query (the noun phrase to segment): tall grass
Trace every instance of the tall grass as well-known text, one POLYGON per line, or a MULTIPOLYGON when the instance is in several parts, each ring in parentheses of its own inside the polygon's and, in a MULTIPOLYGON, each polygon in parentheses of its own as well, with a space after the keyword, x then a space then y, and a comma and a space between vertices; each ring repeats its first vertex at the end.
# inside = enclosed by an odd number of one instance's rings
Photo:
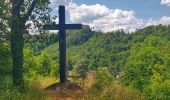
POLYGON ((91 85, 85 92, 82 99, 89 100, 142 100, 142 98, 138 92, 138 91, 131 89, 122 85, 116 81, 115 81, 111 82, 111 83, 101 87, 95 84, 99 84, 97 83, 96 82, 91 85))
POLYGON ((85 93, 84 94, 86 95, 82 95, 83 98, 81 99, 90 100, 141 100, 142 98, 138 92, 138 91, 135 90, 127 87, 123 85, 117 80, 115 80, 113 76, 108 72, 107 68, 101 67, 100 66, 97 70, 96 75, 96 77, 94 81, 91 85, 92 86, 88 85, 85 85, 90 87, 86 87, 85 93))
POLYGON ((7 76, 0 77, 0 100, 47 100, 48 98, 48 94, 45 93, 45 91, 44 93, 40 87, 41 86, 37 81, 31 82, 25 86, 25 90, 23 94, 22 92, 22 94, 18 92, 18 90, 13 87, 12 83, 12 79, 10 75, 5 75, 7 76))

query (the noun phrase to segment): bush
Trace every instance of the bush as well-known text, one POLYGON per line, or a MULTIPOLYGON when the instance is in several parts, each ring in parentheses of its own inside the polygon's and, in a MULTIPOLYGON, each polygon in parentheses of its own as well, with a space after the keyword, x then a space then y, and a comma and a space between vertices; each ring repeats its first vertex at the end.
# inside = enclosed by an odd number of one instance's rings
POLYGON ((86 75, 88 71, 88 66, 87 62, 83 59, 82 59, 78 61, 77 61, 75 65, 74 66, 75 69, 74 70, 76 71, 76 75, 77 74, 84 78, 86 75))
POLYGON ((13 87, 12 80, 12 76, 8 75, 4 76, 6 77, 0 77, 0 100, 47 100, 48 96, 48 95, 41 90, 40 87, 39 83, 34 81, 35 82, 29 82, 31 83, 30 85, 26 84, 25 85, 26 88, 25 89, 24 93, 21 94, 18 90, 13 87))
POLYGON ((49 58, 45 53, 41 53, 40 55, 36 56, 34 54, 32 50, 31 52, 31 49, 27 47, 25 47, 24 50, 24 78, 26 81, 30 81, 34 80, 40 75, 45 76, 49 76, 58 77, 59 70, 59 66, 57 62, 49 58))
POLYGON ((149 86, 148 87, 144 89, 144 93, 143 94, 147 100, 170 100, 170 80, 167 80, 161 83, 154 83, 149 86))
POLYGON ((12 63, 11 56, 10 48, 9 44, 5 41, 1 41, 0 39, 0 75, 5 74, 11 73, 12 71, 12 65, 11 67, 12 63))
POLYGON ((99 67, 97 70, 97 75, 95 80, 93 84, 92 82, 92 85, 87 89, 86 93, 83 97, 83 99, 92 100, 141 100, 142 98, 138 93, 136 90, 133 90, 120 84, 118 81, 114 80, 114 78, 109 72, 106 67, 99 67))
POLYGON ((95 84, 91 87, 90 88, 83 97, 83 99, 92 100, 142 100, 142 96, 139 96, 141 95, 137 92, 139 91, 133 90, 131 89, 122 85, 118 82, 116 81, 112 81, 111 83, 106 85, 102 87, 102 90, 98 91, 92 91, 97 89, 96 88, 96 87, 93 86, 97 84, 95 84))
POLYGON ((103 90, 105 86, 110 85, 114 79, 114 78, 105 67, 99 67, 97 70, 97 74, 96 72, 97 76, 96 74, 96 79, 93 85, 92 86, 93 89, 90 91, 94 91, 95 93, 99 93, 103 90))
POLYGON ((141 43, 137 43, 133 45, 130 52, 130 56, 128 57, 128 61, 124 68, 124 75, 122 79, 124 84, 126 84, 126 85, 137 89, 141 91, 142 92, 144 88, 155 82, 161 82, 167 79, 170 79, 170 74, 169 76, 170 70, 169 64, 170 46, 170 42, 165 39, 160 39, 162 38, 152 36, 148 36, 145 40, 145 41, 141 43))
POLYGON ((36 63, 36 55, 35 57, 33 51, 30 51, 32 50, 26 47, 24 49, 24 63, 23 68, 24 66, 24 73, 23 71, 24 75, 24 79, 25 81, 29 81, 33 80, 37 78, 37 68, 38 70, 36 63))

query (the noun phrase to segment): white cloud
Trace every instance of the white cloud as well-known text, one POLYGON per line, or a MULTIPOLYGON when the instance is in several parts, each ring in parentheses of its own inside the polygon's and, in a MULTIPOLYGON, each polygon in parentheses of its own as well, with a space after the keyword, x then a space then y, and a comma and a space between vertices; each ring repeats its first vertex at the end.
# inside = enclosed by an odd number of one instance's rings
POLYGON ((60 5, 66 5, 70 2, 73 2, 73 0, 50 0, 50 1, 52 5, 57 5, 55 4, 60 5))
MULTIPOLYGON (((111 9, 107 7, 104 5, 98 4, 92 5, 88 5, 84 4, 78 5, 76 3, 70 2, 66 5, 66 10, 69 12, 70 16, 70 21, 76 23, 81 23, 89 25, 89 26, 95 30, 100 30, 104 32, 116 31, 117 30, 122 29, 127 32, 133 32, 137 29, 140 29, 146 27, 146 26, 163 24, 164 25, 170 24, 170 17, 166 16, 161 17, 163 18, 157 19, 152 19, 146 20, 140 19, 136 17, 134 11, 130 11, 117 9, 111 9)), ((53 4, 63 0, 51 0, 51 1, 53 4)), ((55 22, 58 23, 58 19, 56 19, 55 22)), ((69 1, 73 1, 71 0, 66 0, 69 1)), ((58 9, 58 6, 57 8, 54 9, 58 9)), ((164 1, 165 2, 167 2, 168 1, 164 1)))
POLYGON ((100 30, 104 32, 115 31, 119 29, 123 29, 127 32, 135 31, 137 29, 143 27, 144 23, 142 19, 137 19, 135 16, 133 11, 126 11, 118 9, 110 9, 103 5, 98 4, 92 5, 88 5, 84 4, 80 5, 80 6, 74 3, 70 3, 66 8, 68 11, 70 15, 70 20, 73 22, 80 22, 84 24, 87 24, 94 28, 96 30, 100 30))
POLYGON ((170 24, 170 17, 164 16, 159 19, 155 20, 151 18, 150 20, 149 18, 149 20, 146 24, 145 26, 156 25, 163 24, 161 25, 166 25, 170 24))
POLYGON ((170 0, 161 0, 161 5, 163 5, 170 6, 170 0))
POLYGON ((70 21, 76 23, 78 23, 76 22, 86 24, 88 25, 95 30, 100 30, 104 32, 116 31, 117 30, 122 29, 127 32, 133 32, 137 29, 140 29, 146 27, 146 26, 163 24, 164 25, 170 24, 170 17, 164 16, 162 18, 158 19, 152 19, 152 18, 148 20, 139 19, 135 17, 135 13, 133 11, 129 11, 117 9, 110 9, 104 5, 99 4, 91 5, 81 4, 83 5, 78 5, 75 3, 68 3, 70 4, 66 6, 66 10, 69 12, 70 16, 70 21))

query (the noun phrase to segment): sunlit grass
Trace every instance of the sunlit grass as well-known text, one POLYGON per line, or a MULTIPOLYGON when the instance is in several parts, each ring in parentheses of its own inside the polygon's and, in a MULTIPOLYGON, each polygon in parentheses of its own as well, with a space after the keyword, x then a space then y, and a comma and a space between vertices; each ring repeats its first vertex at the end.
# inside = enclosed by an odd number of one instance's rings
MULTIPOLYGON (((24 93, 20 94, 17 90, 12 87, 12 83, 11 78, 8 77, 1 85, 0 96, 0 100, 52 100, 58 96, 56 94, 55 96, 44 91, 42 90, 45 88, 52 84, 53 84, 60 81, 53 77, 48 77, 38 76, 38 78, 37 79, 30 82, 26 85, 26 88, 24 93)), ((98 89, 96 85, 97 83, 94 81, 85 81, 84 84, 84 89, 83 91, 77 98, 85 100, 142 100, 142 98, 137 91, 134 90, 124 86, 119 83, 120 82, 114 81, 109 84, 105 85, 104 85, 102 90, 98 89)), ((65 96, 61 96, 62 99, 66 98, 65 96)), ((59 93, 60 93, 61 92, 56 92, 59 93)), ((57 94, 59 95, 61 94, 57 94)))
POLYGON ((82 99, 93 100, 141 100, 143 99, 138 92, 138 91, 131 89, 122 85, 116 81, 111 82, 109 85, 104 86, 102 90, 98 89, 95 84, 97 83, 94 82, 93 84, 89 85, 91 87, 87 87, 84 94, 82 95, 82 99))
POLYGON ((46 77, 40 76, 37 78, 37 82, 40 84, 40 88, 43 89, 57 82, 59 82, 59 80, 57 78, 53 77, 46 77))
POLYGON ((4 80, 0 82, 0 100, 49 100, 49 94, 44 91, 43 90, 43 89, 52 84, 56 82, 57 80, 55 78, 51 77, 47 77, 37 76, 39 77, 35 80, 29 82, 25 84, 25 89, 24 93, 20 93, 13 87, 12 82, 12 78, 9 74, 8 76, 0 77, 0 80, 4 80))
POLYGON ((8 89, 2 91, 1 89, 0 100, 47 100, 48 96, 49 95, 41 90, 39 86, 40 86, 39 83, 35 82, 33 82, 28 86, 26 86, 24 93, 19 93, 16 88, 15 90, 13 87, 6 88, 8 89))

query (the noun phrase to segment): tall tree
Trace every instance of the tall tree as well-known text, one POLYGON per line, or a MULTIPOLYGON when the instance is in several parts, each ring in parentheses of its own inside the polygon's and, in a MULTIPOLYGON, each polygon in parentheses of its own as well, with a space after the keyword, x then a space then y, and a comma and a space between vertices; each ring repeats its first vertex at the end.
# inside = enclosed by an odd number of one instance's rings
POLYGON ((24 40, 23 36, 25 32, 26 34, 26 29, 27 27, 25 26, 27 21, 31 19, 36 27, 36 28, 40 28, 40 23, 44 23, 48 21, 49 21, 50 17, 49 13, 51 9, 50 10, 49 6, 48 6, 50 2, 47 0, 11 0, 12 8, 12 19, 10 24, 11 30, 11 49, 13 64, 13 82, 14 86, 18 88, 19 90, 23 90, 24 86, 23 77, 23 50, 24 40))
POLYGON ((1 40, 4 39, 2 40, 7 39, 9 40, 10 39, 6 37, 10 34, 8 34, 10 30, 9 31, 9 27, 7 23, 7 22, 10 18, 10 9, 11 11, 10 7, 11 9, 10 4, 8 1, 4 0, 0 0, 0 38, 1 40))

